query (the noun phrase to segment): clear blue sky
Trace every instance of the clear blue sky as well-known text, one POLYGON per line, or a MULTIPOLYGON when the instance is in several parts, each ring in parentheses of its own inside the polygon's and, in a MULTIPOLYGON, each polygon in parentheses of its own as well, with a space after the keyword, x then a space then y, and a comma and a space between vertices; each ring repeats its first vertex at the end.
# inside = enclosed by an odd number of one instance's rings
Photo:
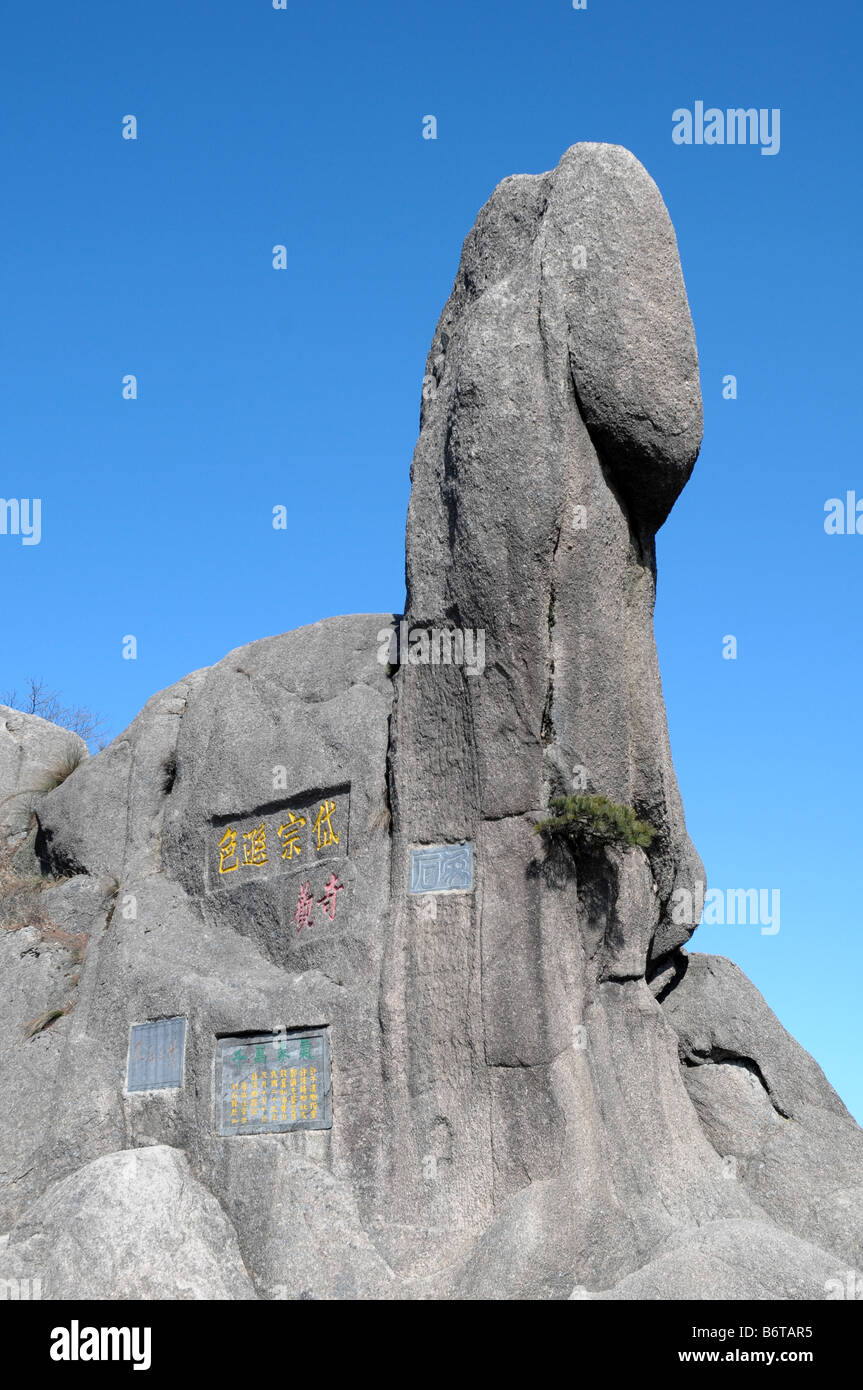
POLYGON ((861 227, 859 65, 863 25, 857 5, 732 0, 720 6, 596 0, 577 13, 569 0, 349 4, 240 0, 10 5, 2 22, 2 496, 43 499, 42 543, 0 535, 3 610, 0 687, 20 686, 33 671, 72 703, 97 707, 117 735, 152 693, 242 643, 336 613, 402 609, 403 531, 425 353, 456 270, 462 240, 495 184, 508 173, 546 171, 577 140, 615 141, 631 148, 657 180, 676 226, 701 355, 707 434, 694 477, 659 538, 658 638, 672 742, 690 827, 713 886, 780 888, 781 931, 763 936, 757 926, 702 928, 693 944, 736 959, 862 1119, 858 999, 863 968, 860 891, 861 536, 826 536, 824 501, 863 486, 859 436, 861 227), (768 158, 756 147, 674 145, 672 110, 705 105, 781 108, 781 152, 768 158), (272 530, 272 507, 283 502, 292 512, 288 532, 272 530), (139 400, 121 400, 121 377, 138 376, 139 400), (273 244, 288 246, 289 270, 271 269, 273 244), (722 400, 723 374, 738 375, 739 399, 722 400), (124 115, 137 116, 138 141, 120 138, 124 115), (725 634, 739 638, 738 660, 721 659, 725 634), (138 637, 138 660, 121 659, 124 635, 138 637), (438 140, 421 139, 421 119, 437 116, 438 140))

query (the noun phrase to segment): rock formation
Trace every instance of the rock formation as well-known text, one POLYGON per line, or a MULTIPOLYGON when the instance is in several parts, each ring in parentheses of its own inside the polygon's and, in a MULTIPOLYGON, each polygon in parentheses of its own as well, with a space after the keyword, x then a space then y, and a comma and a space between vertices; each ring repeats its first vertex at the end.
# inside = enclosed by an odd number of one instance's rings
MULTIPOLYGON (((510 177, 496 189, 470 233, 429 354, 407 522, 407 612, 331 619, 241 648, 154 697, 116 742, 37 799, 30 826, 6 823, 0 949, 4 953, 0 1117, 0 1276, 42 1279, 44 1296, 215 1298, 827 1298, 832 1282, 863 1266, 862 1134, 820 1071, 731 961, 686 952, 704 872, 688 837, 671 759, 653 633, 656 534, 690 475, 702 436, 697 354, 673 230, 655 184, 623 148, 579 144, 548 175, 510 177), (631 806, 658 831, 649 849, 615 845, 586 860, 534 833, 552 798, 580 788, 631 806), (131 1027, 182 1018, 185 1043, 157 1084, 133 1085, 131 1027), (310 1098, 292 1068, 289 1124, 282 1067, 260 1073, 272 1099, 250 1101, 239 1078, 267 1034, 266 1059, 330 1055, 310 1098), (682 888, 696 899, 688 924, 672 909, 682 888)), ((0 745, 0 796, 20 791, 21 771, 0 745)), ((35 758, 59 733, 37 720, 27 735, 35 758)))

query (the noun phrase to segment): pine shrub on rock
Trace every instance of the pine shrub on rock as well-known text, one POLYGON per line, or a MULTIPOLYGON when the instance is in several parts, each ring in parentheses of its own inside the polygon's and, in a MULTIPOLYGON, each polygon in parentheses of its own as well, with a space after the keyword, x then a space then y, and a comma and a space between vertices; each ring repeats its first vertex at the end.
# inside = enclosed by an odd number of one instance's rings
POLYGON ((639 820, 631 806, 614 803, 604 796, 584 794, 553 798, 549 806, 556 814, 537 823, 534 828, 535 833, 541 833, 553 839, 564 840, 575 850, 589 850, 615 844, 625 844, 648 849, 657 833, 651 823, 639 820))

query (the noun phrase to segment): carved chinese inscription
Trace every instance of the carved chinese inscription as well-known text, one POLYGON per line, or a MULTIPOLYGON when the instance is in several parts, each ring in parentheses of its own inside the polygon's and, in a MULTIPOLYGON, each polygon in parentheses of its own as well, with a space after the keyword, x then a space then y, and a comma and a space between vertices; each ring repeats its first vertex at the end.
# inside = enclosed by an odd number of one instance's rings
POLYGON ((471 891, 473 887, 473 845, 469 841, 454 845, 419 847, 411 850, 410 876, 410 894, 471 891))
POLYGON ((282 1132, 294 1130, 331 1128, 332 1122, 329 1043, 327 1030, 323 1028, 291 1032, 281 1032, 218 1039, 216 1061, 216 1133, 225 1136, 282 1132))
MULTIPOLYGON (((214 825, 210 866, 210 879, 214 887, 244 882, 259 875, 307 867, 313 870, 318 860, 346 857, 349 807, 349 791, 344 788, 318 797, 306 804, 294 804, 248 817, 239 817, 214 825)), ((326 907, 332 920, 332 902, 326 907)), ((330 894, 339 890, 330 888, 330 894)))

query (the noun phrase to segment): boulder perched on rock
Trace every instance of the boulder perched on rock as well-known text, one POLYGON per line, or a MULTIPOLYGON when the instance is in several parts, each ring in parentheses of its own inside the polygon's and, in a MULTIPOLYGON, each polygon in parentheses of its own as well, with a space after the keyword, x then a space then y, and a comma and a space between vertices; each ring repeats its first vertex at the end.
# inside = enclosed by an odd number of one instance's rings
POLYGON ((74 733, 34 714, 25 713, 0 704, 0 845, 5 845, 26 833, 36 800, 61 782, 77 766, 90 756, 85 741, 74 733))
POLYGON ((7 883, 0 905, 5 1037, 0 1092, 0 1215, 10 1271, 42 1282, 43 1297, 220 1298, 821 1298, 863 1260, 861 1133, 817 1067, 731 962, 685 952, 695 921, 678 922, 676 894, 703 892, 703 868, 687 834, 669 747, 654 638, 655 535, 692 471, 702 435, 697 352, 672 228, 657 188, 634 157, 617 146, 574 145, 550 174, 509 178, 492 194, 469 236, 428 357, 407 527, 407 611, 336 618, 241 648, 152 698, 126 731, 33 806, 37 888, 7 883), (554 801, 585 795, 647 833, 579 837, 545 826, 554 801), (34 1088, 41 1099, 24 1115, 20 1097, 34 1088))

